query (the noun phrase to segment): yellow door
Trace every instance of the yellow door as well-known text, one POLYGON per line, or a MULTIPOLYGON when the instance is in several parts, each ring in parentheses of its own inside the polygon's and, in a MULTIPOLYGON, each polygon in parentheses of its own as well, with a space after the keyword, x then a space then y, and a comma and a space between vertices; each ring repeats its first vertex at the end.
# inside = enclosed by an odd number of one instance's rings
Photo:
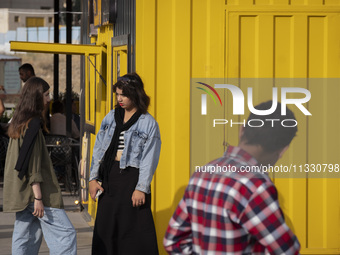
MULTIPOLYGON (((279 164, 287 165, 292 164, 300 165, 309 164, 329 164, 327 168, 339 163, 340 149, 338 145, 340 125, 338 118, 340 109, 337 103, 339 94, 339 79, 330 79, 339 76, 340 61, 339 56, 340 37, 338 31, 340 24, 340 8, 321 6, 286 7, 278 6, 258 6, 244 7, 228 5, 226 9, 226 25, 225 78, 252 78, 255 87, 254 98, 255 104, 271 98, 271 87, 293 86, 306 88, 311 92, 312 98, 306 106, 313 116, 307 117, 297 110, 293 109, 299 122, 298 129, 298 135, 294 140, 291 147, 279 164), (260 78, 270 78, 266 84, 257 84, 260 78), (277 82, 281 79, 286 77, 286 82, 277 82)), ((273 178, 278 189, 280 202, 286 217, 287 222, 297 235, 301 243, 302 249, 301 254, 339 254, 340 250, 339 191, 340 183, 338 178, 310 178, 311 174, 305 173, 301 178, 273 178)), ((225 139, 233 145, 237 142, 238 130, 226 128, 225 139)), ((243 90, 250 85, 242 82, 239 87, 243 90)), ((231 100, 226 100, 230 102, 227 107, 231 107, 231 100)))

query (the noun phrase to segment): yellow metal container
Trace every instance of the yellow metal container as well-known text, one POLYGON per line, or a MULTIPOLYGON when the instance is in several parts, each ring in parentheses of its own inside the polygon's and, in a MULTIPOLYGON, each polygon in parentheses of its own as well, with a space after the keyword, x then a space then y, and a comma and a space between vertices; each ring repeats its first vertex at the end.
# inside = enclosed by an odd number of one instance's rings
MULTIPOLYGON (((161 130, 162 146, 160 161, 152 183, 152 206, 157 232, 160 254, 166 254, 161 244, 169 220, 183 194, 194 165, 203 164, 222 155, 227 143, 238 145, 238 130, 227 126, 213 130, 210 124, 195 122, 197 113, 193 109, 199 107, 193 101, 191 78, 219 78, 224 79, 252 78, 255 104, 271 98, 271 89, 297 85, 310 91, 313 97, 306 105, 312 116, 306 116, 296 108, 292 109, 298 120, 298 134, 285 156, 277 163, 282 165, 327 164, 339 164, 340 119, 339 94, 340 47, 340 0, 194 0, 190 1, 174 0, 137 0, 135 11, 135 69, 144 81, 147 94, 152 98, 149 111, 158 121, 161 130), (278 83, 280 77, 288 81, 283 84, 278 83), (259 84, 260 80, 266 78, 265 82, 259 84)), ((307 173, 300 178, 279 178, 272 176, 279 192, 279 199, 288 223, 300 240, 303 254, 340 254, 340 178, 309 178, 307 173)), ((118 76, 127 73, 129 44, 111 44, 115 30, 112 25, 105 25, 98 28, 97 36, 92 37, 93 48, 94 52, 87 48, 80 50, 73 48, 68 50, 85 55, 85 124, 94 128, 93 133, 97 133, 102 119, 114 105, 112 87, 118 76)), ((216 110, 229 115, 232 107, 231 94, 223 93, 223 108, 216 110)), ((89 214, 95 219, 96 205, 90 199, 88 207, 89 214)), ((90 134, 88 147, 91 156, 96 134, 90 134)), ((244 92, 249 84, 242 82, 237 84, 244 92)), ((209 110, 214 107, 213 102, 208 102, 209 110)))
MULTIPOLYGON (((227 128, 218 133, 202 123, 197 131, 196 123, 189 123, 192 116, 190 109, 190 78, 339 78, 339 50, 340 38, 337 30, 340 25, 340 1, 277 0, 179 1, 136 1, 136 70, 144 79, 148 93, 152 96, 152 112, 159 123, 163 142, 160 163, 154 179, 154 195, 153 206, 160 247, 168 221, 181 197, 190 174, 190 168, 198 161, 206 162, 222 155, 226 142, 230 144, 238 144, 238 129, 227 128), (213 149, 212 140, 216 145, 213 149)), ((312 179, 306 178, 273 178, 279 190, 280 201, 288 223, 300 240, 303 254, 340 254, 339 211, 339 179, 312 179)), ((312 98, 307 107, 314 115, 309 119, 297 110, 293 109, 299 121, 299 132, 287 154, 278 164, 288 164, 323 163, 334 164, 338 162, 339 143, 339 107, 335 107, 339 93, 337 85, 320 84, 321 80, 301 80, 299 86, 311 90, 312 98)), ((261 86, 255 84, 254 95, 255 104, 271 98, 270 88, 284 86, 270 82, 261 86)), ((231 106, 232 100, 228 100, 226 112, 231 106)), ((240 85, 241 90, 248 86, 240 85)))

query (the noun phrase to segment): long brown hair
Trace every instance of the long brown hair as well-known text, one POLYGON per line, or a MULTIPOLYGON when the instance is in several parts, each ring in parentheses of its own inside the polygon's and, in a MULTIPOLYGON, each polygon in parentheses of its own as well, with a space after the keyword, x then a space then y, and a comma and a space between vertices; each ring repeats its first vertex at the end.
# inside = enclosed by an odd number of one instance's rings
POLYGON ((44 88, 50 88, 46 81, 38 77, 30 77, 25 84, 21 93, 20 100, 17 106, 15 111, 11 122, 9 126, 8 133, 9 137, 14 138, 19 138, 21 134, 23 134, 29 123, 32 118, 37 117, 41 119, 44 130, 48 131, 45 124, 44 111, 44 101, 43 96, 44 92, 44 88))

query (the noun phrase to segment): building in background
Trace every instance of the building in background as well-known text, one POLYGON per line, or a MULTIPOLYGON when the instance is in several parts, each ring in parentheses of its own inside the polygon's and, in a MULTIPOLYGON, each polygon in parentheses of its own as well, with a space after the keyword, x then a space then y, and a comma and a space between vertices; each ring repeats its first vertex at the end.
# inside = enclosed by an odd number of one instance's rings
POLYGON ((5 33, 10 30, 15 30, 19 27, 48 27, 53 26, 53 8, 54 0, 39 0, 34 2, 22 0, 2 0, 0 3, 0 33, 5 33))
POLYGON ((26 0, 1 0, 0 3, 0 8, 22 9, 44 9, 46 10, 53 9, 54 5, 54 1, 52 0, 36 0, 32 1, 26 0), (31 7, 36 7, 34 8, 31 7))
POLYGON ((53 15, 53 10, 49 11, 37 9, 18 9, 0 8, 0 23, 2 24, 0 27, 0 33, 5 33, 12 30, 16 30, 20 27, 53 27, 54 21, 53 15))
MULTIPOLYGON (((54 2, 53 0, 41 1, 28 0, 24 1, 19 0, 7 1, 0 1, 0 52, 4 54, 11 54, 9 47, 9 42, 12 41, 47 42, 54 42, 54 24, 55 20, 54 2)), ((83 16, 80 9, 81 1, 79 0, 72 0, 72 43, 77 44, 80 42, 80 24, 82 16, 83 16)), ((59 43, 66 43, 66 0, 59 0, 59 43)))

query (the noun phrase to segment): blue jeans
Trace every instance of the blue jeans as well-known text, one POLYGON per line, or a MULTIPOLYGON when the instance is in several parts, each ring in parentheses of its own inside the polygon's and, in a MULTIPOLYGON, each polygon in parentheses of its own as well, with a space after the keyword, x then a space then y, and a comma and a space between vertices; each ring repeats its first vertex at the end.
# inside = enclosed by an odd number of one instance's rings
POLYGON ((43 234, 51 255, 56 255, 61 254, 65 255, 70 254, 77 254, 77 249, 76 232, 72 224, 68 218, 64 210, 55 208, 47 207, 44 208, 44 216, 40 218, 33 216, 34 206, 32 202, 25 210, 16 213, 16 218, 12 240, 12 254, 19 255, 36 255, 39 251, 43 234))

